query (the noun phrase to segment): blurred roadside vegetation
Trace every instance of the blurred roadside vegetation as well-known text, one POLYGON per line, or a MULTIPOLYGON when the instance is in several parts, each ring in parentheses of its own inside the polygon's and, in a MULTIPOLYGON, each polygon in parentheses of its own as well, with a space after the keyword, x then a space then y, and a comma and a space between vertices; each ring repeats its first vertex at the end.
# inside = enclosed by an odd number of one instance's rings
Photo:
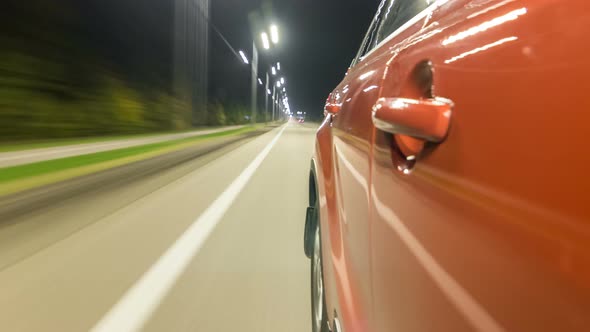
POLYGON ((208 140, 230 136, 245 135, 260 130, 265 131, 259 126, 245 126, 240 128, 190 137, 138 146, 64 158, 42 161, 34 163, 3 168, 0 174, 0 196, 6 195, 66 180, 142 160, 151 158, 197 145, 208 140))
MULTIPOLYGON (((191 125, 191 107, 175 97, 172 92, 172 27, 173 13, 171 0, 2 0, 3 8, 0 12, 0 142, 150 132, 188 129, 191 125)), ((226 125, 247 123, 248 107, 241 105, 212 101, 208 110, 207 125, 226 125)))

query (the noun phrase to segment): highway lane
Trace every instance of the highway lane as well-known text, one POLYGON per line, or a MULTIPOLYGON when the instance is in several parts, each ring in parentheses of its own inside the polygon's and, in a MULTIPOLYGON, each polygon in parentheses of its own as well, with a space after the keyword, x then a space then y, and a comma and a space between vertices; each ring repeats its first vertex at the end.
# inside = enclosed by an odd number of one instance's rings
POLYGON ((218 128, 192 131, 183 133, 156 135, 152 136, 123 139, 104 142, 99 142, 78 144, 43 148, 25 150, 21 151, 0 152, 0 168, 20 165, 43 161, 63 158, 94 153, 137 146, 168 141, 211 134, 229 130, 238 129, 245 126, 230 126, 218 128))
MULTIPOLYGON (((309 262, 302 252, 302 236, 307 196, 308 172, 315 127, 290 124, 239 145, 230 146, 214 153, 122 187, 77 198, 0 224, 0 331, 99 331, 102 323, 118 314, 138 321, 137 330, 158 331, 309 331, 309 262), (172 257, 177 260, 188 257, 186 267, 165 269, 164 278, 177 274, 169 288, 162 287, 160 278, 130 306, 122 309, 119 305, 165 255, 170 248, 176 247, 182 235, 210 221, 198 218, 220 204, 218 197, 227 197, 227 193, 248 170, 252 170, 251 175, 229 203, 228 207, 194 255, 179 250, 172 257), (151 301, 155 301, 152 308, 145 311, 151 301)), ((127 330, 115 319, 115 325, 108 325, 108 331, 127 330)))

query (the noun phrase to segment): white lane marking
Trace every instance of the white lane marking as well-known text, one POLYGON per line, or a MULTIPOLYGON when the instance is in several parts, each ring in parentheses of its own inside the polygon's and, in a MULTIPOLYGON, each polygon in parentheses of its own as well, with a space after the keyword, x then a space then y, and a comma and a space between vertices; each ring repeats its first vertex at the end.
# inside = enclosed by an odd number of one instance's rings
POLYGON ((209 236, 258 168, 267 156, 284 131, 287 126, 283 127, 273 139, 257 156, 250 164, 226 189, 193 223, 180 237, 134 285, 128 290, 114 307, 90 330, 93 332, 130 332, 139 331, 144 325, 202 247, 209 236))
POLYGON ((477 331, 494 332, 504 332, 505 330, 460 284, 450 275, 444 269, 412 233, 399 218, 389 207, 379 200, 373 186, 371 190, 376 210, 381 217, 388 222, 420 264, 447 298, 477 331))

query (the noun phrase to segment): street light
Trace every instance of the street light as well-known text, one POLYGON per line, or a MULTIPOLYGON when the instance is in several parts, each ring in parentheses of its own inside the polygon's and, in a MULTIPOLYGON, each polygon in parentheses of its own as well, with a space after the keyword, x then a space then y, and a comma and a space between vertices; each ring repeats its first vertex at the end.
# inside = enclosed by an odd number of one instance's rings
MULTIPOLYGON (((279 29, 276 24, 272 24, 269 28, 270 34, 270 39, 268 34, 265 30, 261 34, 262 45, 265 50, 269 50, 271 46, 271 40, 274 45, 279 44, 279 29)), ((252 118, 253 120, 255 115, 256 109, 256 82, 254 77, 254 73, 258 71, 257 67, 258 65, 257 58, 258 54, 256 50, 256 43, 253 43, 253 47, 256 58, 256 61, 252 60, 252 70, 253 74, 252 85, 252 118)), ((272 94, 274 98, 275 92, 275 88, 274 84, 270 83, 269 73, 267 70, 266 75, 266 81, 265 88, 268 94, 265 94, 265 109, 266 115, 268 112, 268 95, 270 95, 270 85, 274 86, 273 87, 273 92, 272 94)), ((277 75, 277 68, 273 66, 271 70, 273 76, 277 75)), ((280 63, 277 63, 278 70, 280 70, 280 63)), ((273 121, 274 119, 274 103, 273 104, 273 121)))
POLYGON ((281 86, 281 82, 279 81, 277 81, 276 84, 279 89, 281 86))
POLYGON ((270 44, 268 34, 265 32, 264 31, 261 35, 263 46, 264 49, 267 50, 270 48, 270 44))
POLYGON ((258 80, 259 85, 263 85, 263 82, 259 77, 258 80))
POLYGON ((278 44, 279 40, 279 31, 277 26, 273 24, 270 28, 271 38, 273 44, 278 44))
POLYGON ((283 86, 285 84, 285 80, 284 77, 282 77, 281 76, 280 81, 283 86))
POLYGON ((241 49, 239 52, 239 53, 242 58, 242 59, 245 64, 249 64, 249 62, 245 54, 241 49))

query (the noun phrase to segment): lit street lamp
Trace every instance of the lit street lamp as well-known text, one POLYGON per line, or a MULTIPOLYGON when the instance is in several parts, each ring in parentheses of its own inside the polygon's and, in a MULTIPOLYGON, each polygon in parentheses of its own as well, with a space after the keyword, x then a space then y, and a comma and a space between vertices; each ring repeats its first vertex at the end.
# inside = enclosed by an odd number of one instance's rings
POLYGON ((241 57, 245 64, 249 64, 248 58, 246 57, 245 53, 241 50, 240 49, 239 53, 241 57))
POLYGON ((270 48, 270 44, 268 34, 265 32, 264 31, 261 35, 263 47, 266 51, 267 50, 270 48))
POLYGON ((274 44, 278 44, 279 40, 279 34, 278 27, 274 24, 270 26, 271 39, 273 43, 274 44))
MULTIPOLYGON (((256 117, 257 100, 257 81, 262 86, 262 82, 258 75, 258 52, 255 41, 253 43, 252 72, 252 89, 251 94, 252 106, 251 104, 252 112, 251 121, 254 122, 256 117)), ((276 24, 272 24, 269 28, 270 32, 270 39, 268 34, 265 30, 260 34, 262 45, 265 50, 269 50, 271 46, 271 40, 274 45, 279 44, 279 29, 276 24)), ((269 71, 266 71, 265 98, 265 114, 268 114, 268 96, 271 94, 270 89, 269 71)), ((277 69, 281 70, 280 63, 277 62, 276 67, 272 65, 271 72, 273 76, 277 75, 277 69)), ((273 111, 272 118, 274 122, 274 112, 276 100, 276 94, 275 87, 273 84, 273 111)), ((242 57, 245 63, 247 60, 244 54, 242 57)), ((279 82, 278 88, 280 93, 281 83, 279 82)), ((240 52, 241 55, 244 52, 240 52)))

